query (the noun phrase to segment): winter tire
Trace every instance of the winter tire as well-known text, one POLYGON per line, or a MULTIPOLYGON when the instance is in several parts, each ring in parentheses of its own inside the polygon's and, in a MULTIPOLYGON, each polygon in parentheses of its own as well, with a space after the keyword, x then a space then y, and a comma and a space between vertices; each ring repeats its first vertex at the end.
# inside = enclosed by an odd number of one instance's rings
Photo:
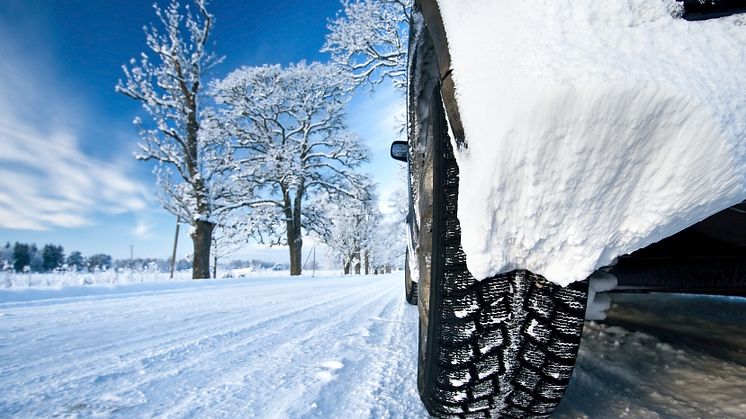
POLYGON ((410 270, 409 260, 409 256, 408 251, 405 257, 405 298, 408 303, 413 305, 417 305, 417 289, 418 283, 412 280, 410 270))
POLYGON ((430 135, 424 147, 424 157, 418 174, 420 226, 431 226, 420 228, 418 241, 420 334, 419 338, 418 385, 421 397, 429 413, 436 416, 495 417, 547 417, 563 396, 573 370, 582 332, 587 294, 587 281, 576 283, 564 288, 549 282, 544 278, 525 270, 517 270, 479 281, 468 272, 461 244, 460 225, 457 216, 457 205, 459 173, 448 134, 440 93, 437 87, 432 99, 430 135))

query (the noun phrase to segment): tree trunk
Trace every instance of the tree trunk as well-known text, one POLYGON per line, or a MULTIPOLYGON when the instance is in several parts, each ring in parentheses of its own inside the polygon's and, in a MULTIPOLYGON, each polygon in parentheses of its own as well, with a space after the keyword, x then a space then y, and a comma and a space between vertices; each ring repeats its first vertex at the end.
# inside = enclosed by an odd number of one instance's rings
POLYGON ((210 278, 210 254, 212 234, 215 225, 209 222, 197 220, 193 226, 193 230, 191 236, 194 248, 193 263, 193 279, 197 279, 210 278))
POLYGON ((344 275, 349 275, 350 273, 350 262, 348 259, 346 262, 345 260, 343 267, 343 271, 344 275))
POLYGON ((290 275, 296 276, 301 274, 302 252, 302 240, 300 236, 296 236, 296 232, 292 230, 288 230, 288 243, 290 255, 290 275))
POLYGON ((361 274, 361 262, 360 251, 358 250, 355 255, 355 264, 354 266, 356 276, 361 274))
POLYGON ((370 271, 370 262, 369 258, 370 254, 369 250, 366 249, 364 255, 364 273, 365 275, 369 275, 370 271))
POLYGON ((301 203, 304 190, 301 180, 301 186, 299 186, 294 197, 291 198, 290 187, 284 184, 281 185, 283 196, 283 211, 286 219, 287 243, 289 248, 290 258, 290 276, 296 276, 301 274, 302 266, 302 242, 301 219, 301 203))
POLYGON ((292 238, 290 233, 291 229, 288 229, 288 242, 290 249, 290 258, 291 266, 290 272, 291 276, 301 275, 302 265, 302 226, 301 222, 302 200, 304 193, 303 181, 301 179, 297 188, 295 196, 293 197, 292 218, 292 238))
POLYGON ((287 243, 289 248, 290 264, 290 275, 296 276, 301 274, 302 265, 302 242, 300 220, 300 213, 286 208, 285 213, 288 217, 286 222, 287 236, 287 243))

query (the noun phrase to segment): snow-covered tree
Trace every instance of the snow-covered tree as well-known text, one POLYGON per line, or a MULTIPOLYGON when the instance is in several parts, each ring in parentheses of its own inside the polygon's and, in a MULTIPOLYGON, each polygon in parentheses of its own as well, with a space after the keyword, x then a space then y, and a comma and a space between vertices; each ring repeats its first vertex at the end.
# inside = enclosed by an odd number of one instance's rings
POLYGON ((0 270, 7 270, 11 269, 13 260, 13 249, 10 242, 6 242, 5 246, 0 248, 0 270))
POLYGON ((30 261, 29 268, 30 272, 34 272, 38 273, 43 271, 43 260, 42 255, 35 243, 29 246, 30 261))
POLYGON ((396 267, 402 267, 407 244, 405 225, 402 219, 395 217, 388 216, 382 218, 378 224, 370 241, 370 263, 378 272, 387 271, 396 267))
POLYGON ((160 192, 159 199, 165 209, 191 225, 191 236, 194 248, 193 278, 208 278, 215 207, 221 192, 216 189, 222 172, 216 170, 217 161, 211 160, 211 156, 220 155, 222 145, 215 143, 215 139, 204 132, 206 114, 200 103, 204 89, 203 79, 206 71, 222 60, 208 49, 208 38, 213 27, 214 18, 207 10, 207 0, 194 0, 194 11, 188 6, 182 8, 177 1, 173 0, 165 10, 154 5, 159 24, 146 27, 146 43, 150 52, 141 54, 139 61, 133 58, 123 69, 126 79, 117 83, 116 90, 140 102, 152 119, 152 123, 143 123, 139 117, 134 122, 140 129, 140 150, 136 157, 141 160, 157 162, 155 173, 160 192))
POLYGON ((381 216, 374 196, 366 191, 363 195, 352 197, 346 197, 342 199, 328 199, 328 195, 320 198, 326 201, 325 211, 329 220, 327 228, 321 238, 329 249, 329 255, 334 261, 342 266, 345 275, 352 273, 360 274, 363 268, 365 273, 369 273, 371 252, 374 241, 375 232, 381 220, 381 216))
POLYGON ((47 244, 42 249, 42 272, 49 272, 61 267, 64 263, 65 259, 63 246, 59 245, 47 244))
POLYGON ((31 253, 29 244, 15 242, 13 249, 13 267, 16 272, 23 272, 25 268, 29 266, 31 262, 31 253))
POLYGON ((95 254, 86 258, 86 266, 89 272, 94 272, 97 270, 107 270, 111 268, 113 263, 113 260, 111 256, 106 254, 95 254))
POLYGON ((235 214, 228 212, 224 212, 222 217, 218 219, 213 234, 211 254, 213 258, 213 277, 217 278, 217 265, 219 260, 232 254, 239 250, 243 245, 247 243, 249 236, 246 227, 244 223, 251 220, 230 217, 235 214))
POLYGON ((350 72, 358 85, 365 84, 376 85, 389 77, 397 88, 404 90, 406 86, 406 76, 409 30, 412 18, 412 0, 342 0, 343 9, 336 19, 330 21, 328 25, 329 32, 326 37, 326 41, 321 51, 330 53, 333 61, 350 72))
POLYGON ((85 264, 85 260, 82 255, 80 251, 73 251, 67 256, 66 263, 69 269, 76 272, 82 269, 85 264))
MULTIPOLYGON (((342 266, 344 273, 367 274, 372 270, 379 272, 402 265, 406 247, 406 238, 404 226, 405 214, 397 210, 389 214, 381 213, 378 200, 375 193, 371 192, 356 198, 328 200, 325 209, 330 220, 326 236, 321 237, 329 249, 329 255, 331 259, 342 266)), ((389 208, 394 208, 395 202, 389 202, 389 208)), ((396 194, 391 200, 398 199, 396 194)))
POLYGON ((242 68, 231 73, 224 80, 213 82, 212 92, 217 102, 223 106, 222 127, 235 140, 232 158, 234 169, 232 184, 236 192, 230 209, 242 211, 252 218, 250 233, 262 243, 288 245, 290 254, 291 275, 301 274, 302 244, 303 232, 322 231, 326 224, 326 214, 309 199, 322 190, 333 196, 356 196, 358 189, 366 187, 367 178, 354 170, 367 158, 367 150, 356 135, 347 129, 344 111, 353 84, 337 66, 318 63, 299 63, 283 68, 278 65, 242 68))

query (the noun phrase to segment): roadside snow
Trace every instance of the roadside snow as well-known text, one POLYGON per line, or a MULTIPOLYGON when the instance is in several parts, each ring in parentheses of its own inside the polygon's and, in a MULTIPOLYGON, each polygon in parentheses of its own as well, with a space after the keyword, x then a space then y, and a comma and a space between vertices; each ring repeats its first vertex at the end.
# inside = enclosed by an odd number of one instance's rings
POLYGON ((144 270, 140 271, 125 269, 110 269, 108 270, 97 270, 93 272, 74 272, 36 273, 18 273, 8 270, 0 272, 0 288, 24 289, 29 288, 56 288, 82 286, 103 285, 112 286, 126 284, 149 282, 158 282, 186 280, 191 278, 191 271, 176 271, 172 280, 168 273, 144 270))
MULTIPOLYGON (((191 270, 175 271, 174 278, 170 278, 170 273, 145 270, 117 269, 109 269, 92 272, 73 272, 75 271, 48 273, 18 273, 8 270, 0 272, 0 288, 5 288, 21 290, 26 289, 53 289, 98 286, 116 286, 139 283, 170 282, 191 280, 192 276, 191 270)), ((218 269, 218 278, 275 277, 289 277, 289 270, 282 270, 246 268, 228 270, 218 269)), ((340 270, 316 270, 315 276, 326 277, 339 275, 340 270)))
POLYGON ((509 2, 439 0, 450 47, 454 80, 468 147, 456 153, 460 169, 459 215, 468 268, 478 279, 524 267, 562 285, 583 279, 619 255, 629 253, 668 236, 746 198, 746 14, 699 22, 689 22, 671 16, 677 4, 670 0, 540 0, 509 2))
POLYGON ((577 364, 566 395, 553 416, 557 418, 727 418, 746 418, 746 337, 743 332, 746 321, 746 299, 739 298, 678 295, 673 294, 627 295, 612 294, 613 306, 605 323, 586 322, 577 364))

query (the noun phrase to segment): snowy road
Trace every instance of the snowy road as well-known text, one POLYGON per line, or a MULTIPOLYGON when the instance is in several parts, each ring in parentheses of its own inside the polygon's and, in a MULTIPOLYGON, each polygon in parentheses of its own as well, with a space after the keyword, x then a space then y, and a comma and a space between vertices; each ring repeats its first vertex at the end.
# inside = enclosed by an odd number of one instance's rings
POLYGON ((112 295, 0 305, 0 417, 116 415, 130 417, 155 416, 185 417, 399 417, 424 416, 416 393, 415 372, 416 309, 404 305, 399 275, 381 277, 345 278, 261 279, 205 282, 175 289, 159 286, 151 292, 141 286, 125 287, 112 295))
MULTIPOLYGON (((112 289, 85 288, 56 291, 0 291, 0 417, 105 416, 138 417, 425 417, 416 392, 416 309, 404 303, 400 273, 381 277, 224 280, 124 286, 112 289)), ((606 324, 587 325, 578 366, 566 398, 556 412, 556 417, 746 417, 746 300, 690 297, 622 296, 606 324)))

